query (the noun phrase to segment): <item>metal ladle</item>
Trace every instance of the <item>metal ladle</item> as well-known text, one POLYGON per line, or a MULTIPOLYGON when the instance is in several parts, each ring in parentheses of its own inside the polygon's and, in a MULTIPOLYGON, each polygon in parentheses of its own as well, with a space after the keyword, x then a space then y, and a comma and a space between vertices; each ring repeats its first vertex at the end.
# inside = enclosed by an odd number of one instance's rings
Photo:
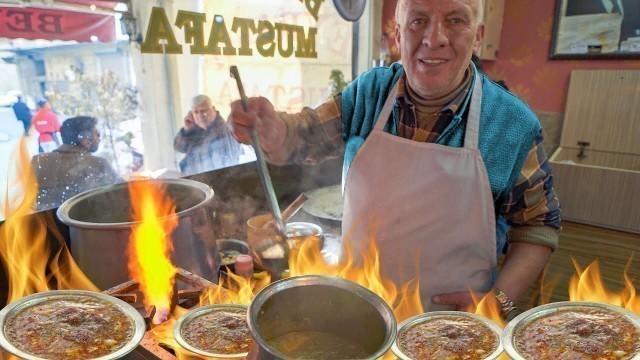
MULTIPOLYGON (((282 237, 282 239, 286 239, 287 236, 281 212, 275 193, 264 156, 263 151, 260 145, 259 138, 254 128, 250 128, 251 143, 255 151, 260 178, 267 197, 268 203, 272 214, 275 221, 276 229, 282 237)), ((237 66, 234 65, 230 67, 230 76, 236 80, 241 102, 245 111, 247 111, 247 99, 241 80, 237 66)))

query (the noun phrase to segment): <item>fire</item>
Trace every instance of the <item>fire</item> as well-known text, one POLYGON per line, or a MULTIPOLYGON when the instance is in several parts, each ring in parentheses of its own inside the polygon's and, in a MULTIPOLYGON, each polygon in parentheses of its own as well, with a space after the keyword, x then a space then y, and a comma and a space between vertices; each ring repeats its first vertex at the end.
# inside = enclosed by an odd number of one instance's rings
POLYGON ((263 288, 270 283, 270 276, 265 276, 258 280, 248 279, 234 274, 230 271, 227 271, 228 277, 225 278, 221 276, 219 281, 219 285, 215 287, 205 289, 200 297, 200 305, 219 304, 226 304, 249 305, 254 296, 263 288))
MULTIPOLYGON (((349 246, 345 246, 346 252, 343 260, 336 264, 328 264, 320 251, 320 244, 312 238, 300 239, 300 247, 291 251, 289 266, 291 276, 310 274, 316 274, 340 277, 357 283, 374 292, 387 302, 392 308, 398 322, 410 317, 424 312, 420 299, 419 284, 419 276, 403 285, 399 288, 390 280, 383 277, 380 271, 379 253, 374 238, 370 238, 369 244, 362 257, 362 266, 357 265, 354 255, 349 246)), ((349 241, 345 236, 345 241, 349 241)))
POLYGON ((156 314, 153 319, 154 323, 160 323, 167 319, 171 308, 171 300, 174 290, 174 277, 177 271, 169 258, 173 248, 170 238, 171 233, 178 223, 173 202, 169 199, 164 188, 160 185, 151 181, 131 181, 129 185, 132 207, 132 220, 139 222, 133 228, 129 246, 129 258, 128 267, 131 278, 139 283, 146 307, 156 306, 156 314))
POLYGON ((586 269, 582 270, 576 261, 572 259, 577 272, 571 279, 569 285, 569 296, 571 301, 585 301, 606 303, 624 308, 640 315, 640 298, 636 294, 636 290, 631 280, 627 274, 629 268, 631 264, 631 258, 628 262, 623 275, 624 279, 624 286, 621 290, 617 292, 606 289, 602 280, 599 264, 597 260, 591 263, 586 269))
POLYGON ((32 214, 37 195, 36 179, 30 165, 30 157, 25 139, 21 138, 13 157, 16 161, 15 180, 7 179, 12 185, 7 188, 6 203, 4 208, 5 222, 0 228, 0 255, 8 280, 8 293, 7 304, 31 294, 56 289, 60 290, 79 289, 95 291, 100 291, 79 269, 67 249, 62 236, 58 231, 51 214, 45 213, 32 214), (54 236, 48 238, 48 232, 54 236), (9 188, 13 193, 9 194, 9 188), (54 248, 60 249, 54 252, 54 248))

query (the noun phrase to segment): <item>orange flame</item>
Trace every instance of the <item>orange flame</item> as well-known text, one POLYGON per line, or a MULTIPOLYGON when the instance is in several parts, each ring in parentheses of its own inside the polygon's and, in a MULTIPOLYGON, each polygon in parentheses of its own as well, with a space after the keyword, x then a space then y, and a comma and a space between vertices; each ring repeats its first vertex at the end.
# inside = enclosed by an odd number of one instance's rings
POLYGON ((348 238, 344 237, 346 242, 344 260, 336 264, 328 264, 320 251, 320 243, 312 237, 305 239, 300 239, 301 246, 297 249, 292 250, 289 260, 289 267, 291 276, 311 274, 316 274, 340 277, 357 283, 377 294, 391 306, 398 322, 410 317, 424 312, 420 298, 419 285, 419 276, 404 284, 399 289, 392 281, 383 277, 380 271, 379 252, 373 237, 370 238, 368 247, 364 250, 362 266, 357 265, 352 251, 348 245, 348 238))
POLYGON ((58 230, 51 213, 32 213, 37 195, 37 189, 35 175, 30 165, 30 157, 24 137, 18 144, 13 157, 16 161, 15 180, 7 179, 7 184, 12 183, 6 190, 6 203, 4 207, 5 223, 0 226, 0 255, 8 281, 8 293, 7 304, 31 294, 56 289, 62 290, 69 289, 81 289, 95 291, 99 291, 97 287, 83 274, 71 256, 58 230), (10 197, 9 188, 13 193, 10 197), (24 194, 19 196, 15 194, 24 194))
POLYGON ((169 199, 164 188, 158 183, 151 181, 131 181, 129 185, 132 207, 132 219, 138 222, 133 228, 129 246, 129 258, 128 267, 131 278, 138 282, 144 299, 144 304, 147 308, 152 305, 156 307, 156 314, 153 319, 154 323, 160 323, 167 319, 171 308, 171 300, 173 293, 174 277, 177 270, 169 258, 173 248, 170 238, 171 233, 178 223, 173 202, 169 199))
POLYGON ((248 279, 234 274, 228 270, 228 277, 220 277, 219 285, 205 289, 200 297, 200 305, 219 304, 227 304, 248 305, 256 294, 263 288, 270 283, 270 277, 267 275, 258 280, 248 279))
POLYGON ((631 258, 627 263, 623 276, 624 280, 624 286, 621 290, 617 292, 606 289, 602 280, 599 264, 597 260, 591 263, 586 269, 582 270, 574 258, 572 258, 577 274, 572 277, 569 284, 569 296, 571 301, 586 301, 606 303, 624 308, 640 315, 640 298, 636 294, 636 290, 632 282, 627 273, 631 264, 631 258))

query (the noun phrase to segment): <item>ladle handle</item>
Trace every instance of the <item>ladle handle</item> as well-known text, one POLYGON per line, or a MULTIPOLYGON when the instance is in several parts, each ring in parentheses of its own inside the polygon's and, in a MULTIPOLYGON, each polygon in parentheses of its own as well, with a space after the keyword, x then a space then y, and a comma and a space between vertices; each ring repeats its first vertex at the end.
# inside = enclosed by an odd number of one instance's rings
MULTIPOLYGON (((267 197, 268 203, 272 214, 275 220, 277 230, 285 240, 287 236, 281 212, 269 173, 262 149, 260 145, 259 138, 254 128, 253 127, 250 131, 251 140, 256 156, 260 178, 267 197)), ((230 67, 230 76, 236 80, 241 102, 245 111, 247 110, 247 99, 238 70, 237 66, 234 65, 230 67)))

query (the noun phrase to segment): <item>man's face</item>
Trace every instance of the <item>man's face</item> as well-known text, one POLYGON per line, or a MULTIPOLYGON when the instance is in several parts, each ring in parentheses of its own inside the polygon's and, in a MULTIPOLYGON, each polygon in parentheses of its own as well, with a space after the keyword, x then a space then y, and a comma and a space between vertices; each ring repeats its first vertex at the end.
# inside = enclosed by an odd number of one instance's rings
POLYGON ((90 139, 83 139, 82 142, 83 145, 87 150, 88 151, 92 153, 98 150, 98 149, 100 142, 100 134, 98 130, 94 127, 92 130, 92 135, 90 139))
POLYGON ((211 124, 216 117, 217 113, 214 107, 204 102, 192 107, 192 111, 195 123, 203 129, 207 128, 209 124, 211 124))
POLYGON ((452 92, 461 84, 473 53, 478 50, 483 34, 483 26, 478 19, 480 0, 400 0, 401 4, 397 14, 395 34, 396 43, 400 51, 403 65, 409 84, 413 90, 423 97, 429 99, 436 99, 444 97, 452 92))

